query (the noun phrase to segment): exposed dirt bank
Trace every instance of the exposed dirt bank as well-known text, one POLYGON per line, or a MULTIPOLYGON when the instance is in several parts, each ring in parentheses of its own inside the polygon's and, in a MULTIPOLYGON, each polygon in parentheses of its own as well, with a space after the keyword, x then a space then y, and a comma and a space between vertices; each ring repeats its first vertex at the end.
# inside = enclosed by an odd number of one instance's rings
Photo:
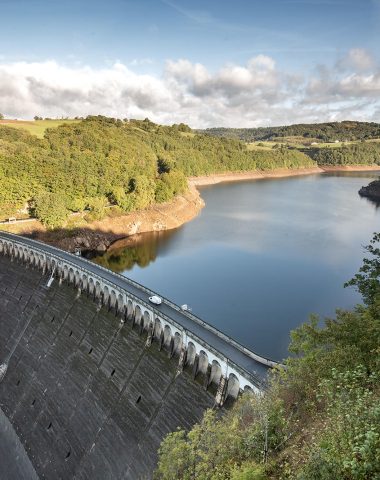
POLYGON ((349 166, 325 166, 321 167, 324 171, 328 172, 341 171, 380 171, 380 165, 375 166, 351 165, 349 166))
POLYGON ((112 218, 108 217, 102 220, 93 222, 72 230, 61 229, 53 231, 47 231, 39 221, 32 224, 24 224, 10 225, 6 227, 7 231, 29 236, 68 251, 73 251, 77 248, 84 250, 95 250, 103 253, 116 240, 143 232, 166 230, 176 228, 194 218, 204 206, 204 202, 196 188, 190 185, 189 191, 185 194, 177 197, 171 202, 165 203, 137 212, 112 218))
POLYGON ((225 182, 239 181, 269 178, 277 178, 310 174, 338 171, 367 171, 380 170, 380 166, 374 166, 353 165, 349 166, 327 166, 306 168, 294 169, 277 169, 270 171, 257 171, 219 174, 215 174, 208 176, 190 177, 189 182, 195 186, 210 185, 225 182))
POLYGON ((215 174, 208 176, 190 177, 189 180, 190 184, 197 186, 217 184, 219 183, 226 182, 271 178, 277 178, 310 174, 317 173, 323 173, 324 170, 318 167, 310 167, 312 168, 288 169, 277 169, 269 171, 256 171, 231 173, 215 174))

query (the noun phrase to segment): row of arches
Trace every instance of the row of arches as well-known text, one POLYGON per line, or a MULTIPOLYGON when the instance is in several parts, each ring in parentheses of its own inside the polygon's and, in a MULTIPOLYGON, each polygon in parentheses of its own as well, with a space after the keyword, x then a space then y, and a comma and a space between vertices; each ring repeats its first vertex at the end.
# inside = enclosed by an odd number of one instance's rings
POLYGON ((179 357, 179 372, 186 368, 191 370, 194 378, 203 376, 205 389, 212 385, 220 386, 223 382, 223 398, 229 397, 236 398, 241 390, 257 390, 255 386, 228 365, 228 361, 218 358, 203 344, 193 338, 190 332, 186 332, 165 318, 161 318, 151 307, 149 303, 145 304, 142 300, 132 296, 127 289, 120 289, 108 283, 99 275, 95 275, 90 271, 65 260, 56 255, 36 250, 20 243, 4 241, 0 237, 0 252, 22 262, 49 273, 55 278, 72 285, 79 291, 89 295, 98 303, 99 307, 104 306, 120 317, 122 322, 129 321, 139 330, 140 334, 147 331, 147 347, 153 342, 157 342, 159 349, 167 350, 169 357, 179 357))

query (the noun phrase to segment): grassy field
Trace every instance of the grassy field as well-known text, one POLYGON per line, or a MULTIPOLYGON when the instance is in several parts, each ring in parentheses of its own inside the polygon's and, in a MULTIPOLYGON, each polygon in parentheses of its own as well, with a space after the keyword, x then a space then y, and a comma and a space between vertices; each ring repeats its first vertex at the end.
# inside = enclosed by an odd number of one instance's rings
POLYGON ((348 141, 346 142, 341 142, 327 143, 329 142, 323 143, 324 142, 319 143, 316 145, 312 145, 309 147, 314 148, 338 148, 343 146, 352 145, 350 144, 360 143, 360 141, 348 141))
POLYGON ((274 146, 274 145, 278 144, 277 142, 267 141, 263 142, 260 141, 256 142, 247 143, 247 149, 250 150, 271 150, 274 146))
POLYGON ((56 120, 34 120, 30 121, 26 120, 11 120, 5 119, 0 121, 0 126, 3 125, 9 126, 15 128, 24 129, 28 131, 32 134, 40 138, 43 138, 45 130, 48 128, 55 128, 62 124, 71 123, 76 123, 80 121, 71 119, 69 120, 58 119, 56 120))
POLYGON ((305 145, 304 145, 300 143, 288 141, 283 138, 281 140, 265 141, 259 141, 248 143, 247 144, 247 149, 250 150, 257 150, 261 151, 266 150, 272 150, 275 146, 280 147, 278 146, 283 146, 297 148, 305 148, 305 145))
MULTIPOLYGON (((360 141, 337 142, 332 143, 312 142, 316 144, 307 143, 303 143, 296 141, 294 141, 294 137, 282 137, 271 141, 259 141, 248 143, 246 144, 248 150, 256 150, 260 151, 273 149, 275 145, 280 146, 291 147, 303 150, 307 149, 328 148, 338 148, 343 146, 347 146, 353 144, 360 143, 360 141)), ((367 143, 376 142, 380 142, 380 139, 369 139, 364 141, 367 143)))

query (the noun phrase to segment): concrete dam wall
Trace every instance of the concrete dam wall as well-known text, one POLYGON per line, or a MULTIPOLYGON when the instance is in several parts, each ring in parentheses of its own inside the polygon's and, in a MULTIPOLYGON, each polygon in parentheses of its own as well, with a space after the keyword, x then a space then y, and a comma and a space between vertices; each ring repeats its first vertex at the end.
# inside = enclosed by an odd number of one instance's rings
POLYGON ((155 339, 150 347, 146 347, 147 333, 130 322, 121 323, 119 316, 105 308, 99 308, 92 298, 83 293, 79 296, 74 286, 54 280, 50 288, 46 287, 50 275, 7 256, 0 255, 0 364, 8 359, 8 369, 0 383, 0 424, 2 431, 0 438, 0 477, 9 480, 18 479, 140 479, 151 478, 157 459, 157 449, 164 435, 178 427, 189 428, 202 417, 203 411, 215 403, 215 384, 207 390, 203 386, 207 376, 200 372, 194 382, 191 364, 178 374, 178 354, 164 343, 160 352, 160 343, 155 339))

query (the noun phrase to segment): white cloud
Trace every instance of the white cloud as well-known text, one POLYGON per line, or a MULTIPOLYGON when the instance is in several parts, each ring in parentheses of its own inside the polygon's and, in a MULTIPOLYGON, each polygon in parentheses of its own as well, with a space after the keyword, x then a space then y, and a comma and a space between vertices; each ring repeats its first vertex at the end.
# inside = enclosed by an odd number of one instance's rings
POLYGON ((372 56, 369 52, 364 49, 360 48, 355 48, 349 50, 347 54, 337 61, 337 67, 341 69, 367 70, 373 68, 375 64, 374 60, 372 56))
POLYGON ((35 115, 52 117, 100 114, 124 118, 143 118, 147 116, 155 121, 168 124, 182 122, 188 123, 195 128, 215 126, 257 126, 348 119, 380 120, 380 69, 369 53, 361 49, 353 49, 332 67, 321 66, 311 73, 297 76, 280 70, 272 57, 261 55, 253 57, 244 65, 228 64, 216 72, 209 71, 204 65, 184 59, 167 61, 161 76, 136 73, 132 68, 146 62, 136 60, 127 66, 119 62, 107 68, 94 68, 87 66, 64 66, 55 61, 6 63, 0 60, 0 111, 10 117, 21 118, 31 118, 35 115))
POLYGON ((347 55, 342 60, 338 61, 335 67, 330 69, 324 66, 317 67, 315 74, 310 77, 306 89, 307 97, 305 100, 311 103, 316 103, 321 104, 333 101, 354 101, 372 100, 375 104, 379 105, 380 97, 380 65, 377 65, 369 54, 365 51, 361 49, 355 49, 349 51, 347 55))

